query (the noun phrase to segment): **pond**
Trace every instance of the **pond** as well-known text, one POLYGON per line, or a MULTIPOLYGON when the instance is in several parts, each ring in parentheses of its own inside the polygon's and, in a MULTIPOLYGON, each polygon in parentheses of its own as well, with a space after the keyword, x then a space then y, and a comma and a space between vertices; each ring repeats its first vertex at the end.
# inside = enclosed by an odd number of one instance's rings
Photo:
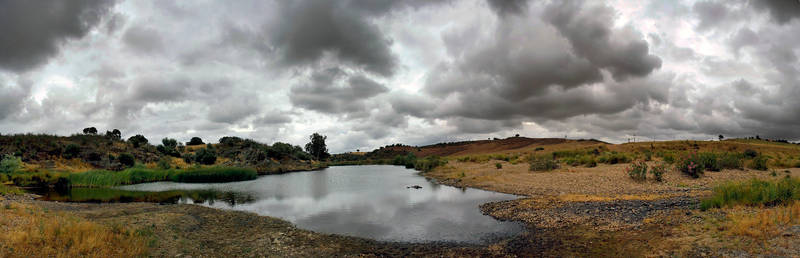
POLYGON ((261 215, 281 218, 294 223, 297 227, 318 232, 348 235, 386 241, 413 242, 454 242, 480 244, 515 235, 524 229, 519 223, 498 221, 480 212, 479 205, 488 202, 516 199, 518 196, 468 188, 464 189, 437 184, 427 180, 415 171, 398 166, 337 166, 318 171, 300 172, 277 175, 262 176, 255 180, 242 182, 193 184, 187 183, 161 182, 132 185, 109 189, 97 189, 75 188, 65 194, 49 193, 44 198, 51 200, 74 201, 117 202, 138 201, 182 203, 193 203, 216 208, 254 212, 261 215), (417 185, 422 188, 408 188, 417 185))

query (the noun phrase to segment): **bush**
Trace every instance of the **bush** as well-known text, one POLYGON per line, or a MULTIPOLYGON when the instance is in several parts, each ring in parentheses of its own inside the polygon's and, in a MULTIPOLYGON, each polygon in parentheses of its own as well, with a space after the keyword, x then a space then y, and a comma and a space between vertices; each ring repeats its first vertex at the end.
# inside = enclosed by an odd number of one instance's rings
POLYGON ((548 157, 542 156, 533 156, 529 158, 530 167, 529 168, 530 171, 549 171, 558 168, 558 163, 554 160, 548 157))
POLYGON ((10 174, 17 171, 21 166, 22 162, 21 162, 20 158, 14 156, 9 154, 5 154, 7 155, 4 155, 2 160, 0 160, 0 174, 10 174))
POLYGON ((663 161, 667 163, 667 164, 671 164, 675 163, 675 154, 671 153, 665 153, 663 156, 663 161))
POLYGON ((731 182, 723 184, 714 188, 712 197, 701 202, 701 209, 718 208, 725 206, 746 205, 755 206, 762 205, 771 206, 789 203, 800 198, 800 180, 796 178, 785 178, 775 181, 766 181, 758 179, 752 179, 748 181, 738 182, 731 182))
POLYGON ((721 167, 719 163, 718 155, 714 153, 708 152, 703 152, 698 154, 699 163, 703 166, 704 170, 711 171, 720 171, 721 167))
POLYGON ((392 162, 393 165, 399 165, 404 166, 407 168, 414 168, 417 159, 415 155, 414 155, 410 153, 406 155, 401 155, 395 156, 395 157, 392 162))
POLYGON ((728 153, 721 155, 721 156, 719 160, 719 166, 724 169, 742 169, 743 167, 743 160, 742 162, 743 155, 738 153, 728 153))
POLYGON ((162 156, 157 163, 157 166, 161 169, 165 169, 163 170, 170 169, 172 166, 171 158, 167 156, 162 156))
POLYGON ((188 153, 186 153, 182 155, 182 158, 185 163, 190 164, 194 161, 194 157, 190 154, 188 153))
POLYGON ((632 179, 637 180, 643 181, 646 180, 646 176, 648 169, 648 168, 647 164, 643 161, 639 161, 632 163, 626 170, 628 174, 632 179))
POLYGON ((623 153, 611 152, 605 152, 597 158, 597 162, 610 164, 627 163, 631 161, 630 157, 623 153))
POLYGON ((217 158, 216 153, 213 149, 209 149, 208 147, 203 149, 198 150, 194 157, 195 162, 202 164, 209 165, 211 165, 215 163, 217 158))
POLYGON ((660 163, 657 165, 653 166, 650 170, 650 172, 653 176, 654 180, 658 181, 659 182, 663 182, 663 174, 665 174, 666 173, 668 169, 668 165, 664 163, 660 163))
POLYGON ((498 162, 498 163, 495 164, 496 168, 498 169, 502 169, 502 164, 498 162))
POLYGON ((678 170, 694 178, 699 178, 704 172, 705 167, 702 163, 701 159, 696 152, 691 152, 682 157, 676 166, 678 170))
POLYGON ((129 153, 123 153, 119 155, 118 160, 120 163, 121 164, 126 167, 132 167, 135 163, 135 159, 133 155, 129 153))
POLYGON ((759 155, 757 151, 750 149, 746 149, 743 153, 745 157, 750 158, 754 158, 758 156, 759 155))
POLYGON ((79 156, 80 152, 80 148, 78 145, 74 144, 68 144, 65 148, 64 152, 63 152, 62 156, 67 159, 77 158, 79 156))
POLYGON ((441 166, 447 163, 447 161, 443 159, 442 159, 438 156, 429 156, 423 159, 418 159, 415 163, 414 168, 417 170, 424 172, 428 172, 432 171, 435 167, 441 166))
POLYGON ((768 169, 767 162, 767 157, 763 155, 758 155, 753 161, 751 164, 750 168, 757 170, 765 171, 768 169))

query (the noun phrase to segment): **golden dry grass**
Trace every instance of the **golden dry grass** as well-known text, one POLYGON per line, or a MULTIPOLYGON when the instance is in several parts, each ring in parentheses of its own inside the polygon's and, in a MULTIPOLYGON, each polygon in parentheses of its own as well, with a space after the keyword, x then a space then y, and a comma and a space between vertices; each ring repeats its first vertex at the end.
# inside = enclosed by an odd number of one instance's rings
POLYGON ((800 224, 800 202, 795 202, 789 205, 767 208, 760 208, 756 211, 741 208, 735 209, 731 209, 728 216, 730 221, 727 226, 729 232, 734 235, 746 236, 759 239, 770 238, 777 236, 789 226, 800 224))
POLYGON ((3 232, 0 236, 0 256, 5 257, 134 257, 143 255, 145 251, 145 241, 124 229, 112 228, 63 214, 48 213, 37 207, 13 202, 5 202, 0 209, 0 228, 3 232))

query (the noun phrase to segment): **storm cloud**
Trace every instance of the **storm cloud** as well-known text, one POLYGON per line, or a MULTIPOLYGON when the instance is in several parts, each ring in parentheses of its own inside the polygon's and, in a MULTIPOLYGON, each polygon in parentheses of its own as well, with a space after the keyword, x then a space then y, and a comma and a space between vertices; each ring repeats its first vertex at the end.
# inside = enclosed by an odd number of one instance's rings
POLYGON ((393 143, 419 144, 510 136, 592 138, 621 143, 635 135, 656 139, 707 139, 723 133, 727 138, 749 136, 800 140, 800 44, 800 2, 740 0, 662 1, 451 0, 237 1, 228 2, 80 1, 0 1, 0 112, 0 133, 44 132, 70 135, 89 125, 104 130, 119 128, 125 136, 142 133, 152 139, 170 137, 185 141, 194 136, 212 140, 228 134, 268 142, 282 141, 302 146, 314 131, 327 135, 332 152, 370 149, 393 143))
POLYGON ((92 0, 62 1, 0 1, 0 50, 0 68, 18 72, 26 71, 44 63, 52 56, 58 53, 60 44, 67 40, 80 38, 87 34, 92 27, 96 25, 115 3, 114 1, 92 0))

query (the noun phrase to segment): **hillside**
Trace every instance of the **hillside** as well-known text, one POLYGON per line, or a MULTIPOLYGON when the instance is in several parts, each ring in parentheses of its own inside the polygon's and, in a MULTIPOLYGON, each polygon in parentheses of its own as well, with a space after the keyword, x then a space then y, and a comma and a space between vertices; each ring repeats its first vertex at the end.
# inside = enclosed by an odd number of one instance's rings
POLYGON ((218 144, 183 145, 174 141, 155 145, 151 142, 137 143, 130 139, 126 141, 117 137, 93 134, 77 134, 69 136, 62 136, 39 134, 20 134, 16 135, 0 135, 0 156, 12 155, 20 158, 26 171, 80 172, 94 169, 121 170, 130 166, 120 157, 128 155, 133 156, 133 162, 150 168, 168 165, 172 167, 185 168, 196 164, 229 166, 255 168, 261 174, 314 169, 320 166, 310 158, 312 157, 298 146, 278 142, 270 145, 236 137, 223 137, 218 144), (199 152, 209 158, 201 161, 198 157, 199 152))

